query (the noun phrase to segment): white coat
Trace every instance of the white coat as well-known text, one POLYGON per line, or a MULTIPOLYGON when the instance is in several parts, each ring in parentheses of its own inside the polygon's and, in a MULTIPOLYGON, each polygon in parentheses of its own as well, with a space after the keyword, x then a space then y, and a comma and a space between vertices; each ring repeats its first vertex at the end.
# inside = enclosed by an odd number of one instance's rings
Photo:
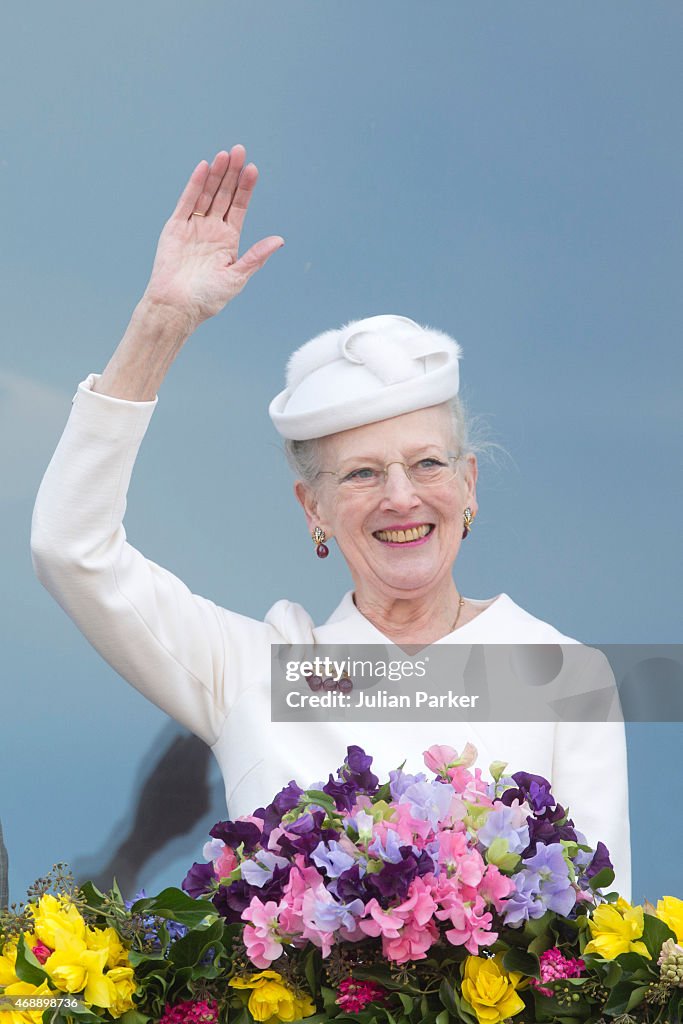
MULTIPOLYGON (((304 607, 286 600, 277 601, 262 622, 243 616, 191 592, 179 578, 146 558, 127 542, 123 519, 134 462, 157 402, 130 402, 91 391, 98 374, 91 374, 77 389, 68 423, 39 488, 32 523, 32 556, 36 575, 104 659, 137 690, 210 745, 224 776, 229 814, 234 818, 266 804, 291 778, 306 786, 325 778, 343 762, 348 744, 358 744, 374 757, 373 770, 381 777, 407 759, 406 770, 421 771, 423 751, 436 742, 461 749, 468 739, 479 749, 478 764, 485 770, 492 760, 508 761, 508 771, 525 770, 548 777, 558 798, 591 844, 606 842, 614 861, 618 891, 630 899, 630 854, 626 751, 624 723, 466 723, 402 722, 383 725, 369 722, 346 724, 270 721, 270 645, 274 643, 389 643, 357 609, 349 591, 326 623, 317 627, 304 607)), ((525 611, 503 593, 472 620, 438 642, 451 644, 572 643, 571 639, 525 611)))

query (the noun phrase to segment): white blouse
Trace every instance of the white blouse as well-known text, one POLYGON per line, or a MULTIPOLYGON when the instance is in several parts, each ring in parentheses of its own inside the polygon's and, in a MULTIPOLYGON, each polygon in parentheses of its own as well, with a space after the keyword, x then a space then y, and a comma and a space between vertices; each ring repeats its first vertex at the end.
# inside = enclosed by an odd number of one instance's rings
MULTIPOLYGON (((33 513, 31 548, 36 575, 104 659, 136 689, 210 745, 224 776, 229 813, 233 818, 265 804, 293 778, 306 787, 342 765, 348 744, 358 744, 374 757, 373 770, 382 778, 406 759, 406 771, 423 769, 422 753, 435 742, 461 748, 469 739, 479 750, 478 765, 486 769, 492 760, 508 761, 508 771, 526 770, 549 778, 555 794, 593 846, 600 839, 610 848, 619 892, 630 899, 630 852, 625 732, 622 722, 573 723, 441 722, 271 722, 270 661, 272 643, 391 643, 358 610, 349 591, 326 622, 318 627, 303 606, 286 600, 277 601, 262 622, 239 614, 191 592, 182 581, 128 544, 123 523, 128 488, 139 448, 158 400, 135 403, 91 391, 98 374, 91 374, 78 386, 67 425, 42 481, 33 513)), ((522 609, 507 594, 501 594, 471 621, 437 642, 451 644, 576 643, 522 609)))

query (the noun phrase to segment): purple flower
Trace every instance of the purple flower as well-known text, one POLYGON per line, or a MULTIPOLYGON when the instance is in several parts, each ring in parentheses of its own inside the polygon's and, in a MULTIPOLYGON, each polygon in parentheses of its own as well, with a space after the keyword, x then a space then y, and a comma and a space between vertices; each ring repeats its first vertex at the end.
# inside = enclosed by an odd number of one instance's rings
POLYGON ((504 807, 490 812, 483 827, 477 833, 480 842, 488 849, 496 838, 506 839, 508 846, 508 851, 514 854, 520 854, 529 846, 529 828, 527 824, 514 828, 513 820, 517 816, 515 810, 509 807, 504 807))
POLYGON ((526 857, 535 854, 538 844, 550 845, 559 843, 562 839, 576 842, 576 833, 573 826, 573 821, 567 817, 567 813, 561 805, 557 804, 553 809, 547 809, 542 816, 531 816, 527 819, 530 837, 529 845, 522 855, 526 857))
POLYGON ((214 871, 212 863, 203 863, 195 862, 190 869, 184 879, 181 886, 184 891, 191 897, 195 899, 202 897, 211 891, 216 881, 216 877, 214 871))
POLYGON ((575 891, 569 876, 569 870, 561 844, 544 845, 539 843, 536 854, 531 858, 525 860, 525 866, 538 874, 539 878, 538 898, 544 906, 544 910, 549 909, 565 917, 569 914, 575 904, 575 891))
POLYGON ((401 769, 389 771, 390 783, 390 791, 392 800, 398 801, 405 792, 407 788, 415 783, 427 781, 427 777, 424 772, 413 775, 405 772, 401 769))
POLYGON ((541 813, 548 809, 555 808, 556 802, 552 795, 550 783, 542 776, 524 772, 517 772, 511 777, 518 788, 514 789, 508 789, 502 794, 501 799, 504 804, 509 805, 517 798, 520 802, 526 801, 537 814, 541 813))
POLYGON ((244 860, 240 865, 242 878, 249 884, 261 889, 272 879, 275 867, 285 868, 289 866, 289 861, 269 851, 259 850, 253 858, 244 860))
POLYGON ((242 911, 249 905, 253 897, 257 896, 264 902, 272 901, 279 902, 282 896, 291 871, 291 865, 287 863, 286 867, 275 866, 272 876, 261 888, 250 884, 243 879, 236 880, 228 885, 221 885, 211 899, 220 915, 230 923, 241 922, 242 911))
POLYGON ((400 800, 401 803, 409 803, 412 816, 417 819, 428 821, 435 830, 439 822, 445 818, 451 806, 454 796, 454 791, 451 786, 434 781, 418 781, 407 787, 400 800))
POLYGON ((560 843, 547 846, 539 843, 537 853, 531 858, 525 860, 523 869, 514 876, 516 891, 506 899, 503 914, 505 923, 514 927, 528 919, 541 917, 547 910, 551 910, 566 918, 575 906, 575 891, 569 877, 569 869, 560 843))
POLYGON ((368 851, 384 861, 388 861, 392 863, 397 863, 402 860, 402 856, 400 848, 401 841, 396 831, 390 828, 386 834, 386 844, 383 845, 378 834, 368 846, 368 851))
POLYGON ((604 843, 598 842, 594 855, 585 873, 586 878, 590 879, 594 877, 601 871, 606 868, 613 869, 613 865, 611 861, 609 852, 604 843))
POLYGON ((341 849, 339 843, 334 840, 327 843, 321 841, 311 853, 311 859, 317 867, 324 869, 326 874, 329 879, 337 878, 355 863, 355 859, 352 855, 341 849))
POLYGON ((257 826, 251 822, 241 821, 224 821, 216 824, 209 833, 213 838, 220 839, 235 851, 243 842, 245 854, 251 853, 259 844, 261 840, 261 832, 257 826))

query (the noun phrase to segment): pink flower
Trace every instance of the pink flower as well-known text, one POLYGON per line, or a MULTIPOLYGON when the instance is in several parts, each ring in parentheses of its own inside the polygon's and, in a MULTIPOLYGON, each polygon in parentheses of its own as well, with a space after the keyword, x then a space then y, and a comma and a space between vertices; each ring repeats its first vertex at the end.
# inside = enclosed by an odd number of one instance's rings
POLYGON ((542 983, 553 982, 561 979, 580 977, 586 967, 582 959, 565 958, 558 947, 554 947, 541 954, 539 959, 541 978, 540 982, 534 978, 530 979, 531 986, 544 996, 551 997, 555 994, 553 989, 544 987, 542 983))
POLYGON ((218 1008, 215 1000, 189 1000, 178 1003, 172 1007, 168 1002, 165 1007, 165 1011, 160 1020, 159 1024, 216 1024, 218 1017, 218 1008))
POLYGON ((487 903, 491 904, 498 913, 503 909, 505 898, 515 890, 515 884, 512 879, 502 874, 496 865, 488 864, 478 891, 487 903))
POLYGON ((366 918, 359 921, 359 925, 365 934, 374 937, 381 935, 391 938, 399 937, 400 930, 404 923, 403 917, 391 910, 385 911, 374 897, 366 905, 366 914, 370 914, 370 919, 366 918))
POLYGON ((437 926, 430 919, 423 928, 419 926, 413 921, 406 924, 397 938, 383 938, 382 951, 387 958, 399 964, 409 961, 422 959, 426 957, 427 952, 440 935, 437 926))
POLYGON ((49 957, 54 951, 42 942, 38 942, 35 946, 32 947, 32 951, 38 960, 40 964, 44 964, 49 957))
POLYGON ((479 896, 473 906, 464 903, 453 902, 447 911, 438 911, 436 915, 441 921, 449 919, 453 927, 446 931, 445 936, 451 944, 464 946, 474 956, 479 955, 479 947, 491 945, 498 938, 498 933, 491 931, 492 914, 486 911, 484 902, 479 896))
POLYGON ((389 992, 381 986, 372 981, 357 981, 352 978, 346 978, 339 983, 337 1003, 346 1013, 359 1013, 369 1002, 385 1002, 389 996, 389 992))
POLYGON ((233 849, 226 845, 221 852, 219 856, 214 862, 214 872, 219 879, 228 876, 237 866, 237 859, 233 849))
POLYGON ((249 906, 242 911, 242 919, 252 922, 244 927, 243 938, 249 958, 254 965, 261 969, 266 969, 282 954, 283 950, 278 929, 278 917, 279 909, 278 904, 273 901, 269 901, 264 904, 258 897, 254 896, 249 906))
POLYGON ((453 747, 442 745, 434 745, 423 753, 425 765, 435 773, 445 777, 449 768, 457 766, 469 767, 477 760, 477 749, 468 741, 460 755, 453 747))

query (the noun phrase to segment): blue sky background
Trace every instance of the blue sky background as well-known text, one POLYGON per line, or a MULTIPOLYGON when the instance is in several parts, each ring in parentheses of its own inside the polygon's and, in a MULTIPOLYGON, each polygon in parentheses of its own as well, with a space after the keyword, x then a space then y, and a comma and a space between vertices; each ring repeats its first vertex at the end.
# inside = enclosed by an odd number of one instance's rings
MULTIPOLYGON (((106 4, 67 1, 59 5, 14 5, 3 13, 0 82, 5 101, 0 150, 2 225, 0 408, 3 672, 0 816, 9 853, 12 899, 57 859, 94 868, 126 831, 144 773, 179 729, 109 670, 34 578, 29 557, 30 515, 39 482, 63 427, 79 380, 104 368, 146 283, 160 230, 195 162, 241 141, 262 175, 245 227, 245 247, 267 234, 282 234, 287 243, 220 317, 197 331, 171 369, 136 467, 125 520, 130 542, 219 604, 259 617, 284 595, 326 618, 350 583, 338 553, 322 564, 315 557, 267 411, 291 350, 318 332, 357 317, 392 311, 448 331, 463 344, 464 397, 509 455, 482 466, 478 523, 458 563, 457 582, 468 596, 484 599, 502 591, 567 634, 598 643, 681 642, 681 131, 683 8, 677 3, 604 0, 600 3, 310 2, 236 4, 209 0, 106 4)), ((635 899, 683 891, 679 862, 683 825, 670 809, 683 725, 629 727, 635 899)), ((217 769, 211 769, 212 805, 193 831, 149 864, 141 881, 150 889, 179 883, 216 819, 226 814, 217 769)))

